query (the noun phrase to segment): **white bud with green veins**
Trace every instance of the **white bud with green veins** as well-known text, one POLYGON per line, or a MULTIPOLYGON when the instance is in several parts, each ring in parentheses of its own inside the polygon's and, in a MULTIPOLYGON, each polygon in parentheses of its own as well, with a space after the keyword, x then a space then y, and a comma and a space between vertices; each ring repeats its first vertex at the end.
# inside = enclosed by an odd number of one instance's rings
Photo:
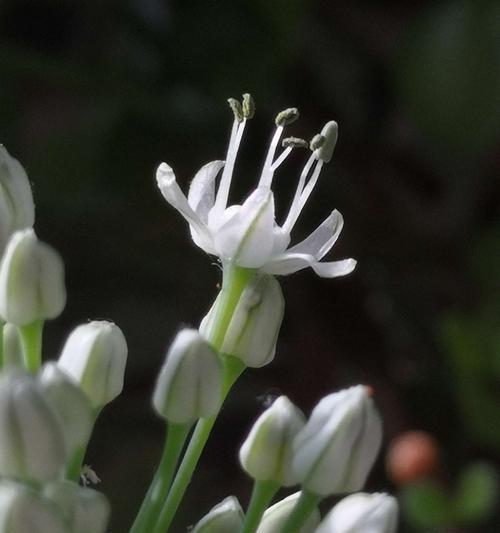
MULTIPOLYGON (((259 525, 256 533, 275 533, 281 531, 299 499, 301 492, 297 492, 287 497, 268 508, 265 512, 259 525)), ((320 511, 316 507, 308 518, 303 526, 299 529, 297 533, 314 533, 321 520, 320 511)))
POLYGON ((334 506, 317 529, 315 533, 396 533, 398 518, 398 507, 397 500, 388 494, 378 493, 373 494, 361 493, 349 495, 334 506))
POLYGON ((89 399, 74 380, 58 367, 55 362, 45 364, 38 376, 38 381, 43 391, 44 396, 56 415, 65 437, 67 450, 71 458, 77 450, 87 445, 94 423, 94 413, 89 399))
POLYGON ((304 426, 305 418, 302 412, 285 396, 281 396, 257 419, 241 448, 239 454, 240 462, 244 470, 254 479, 258 481, 272 481, 277 483, 281 486, 291 486, 297 483, 298 479, 292 468, 292 461, 293 457, 292 444, 295 437, 304 426))
POLYGON ((64 280, 64 265, 58 253, 51 247, 38 239, 32 228, 15 232, 10 239, 0 265, 0 315, 4 321, 20 326, 28 325, 36 321, 56 318, 63 311, 66 301, 66 292, 64 280))
POLYGON ((221 398, 221 364, 217 354, 196 329, 185 329, 177 334, 169 349, 157 380, 153 396, 153 405, 157 413, 169 422, 177 424, 187 424, 216 413, 219 407, 221 398))
POLYGON ((305 426, 295 439, 293 446, 293 469, 303 488, 316 495, 321 496, 357 491, 362 488, 372 467, 380 448, 382 437, 382 426, 380 417, 370 396, 371 392, 369 388, 360 385, 326 396, 317 404, 305 426))
POLYGON ((26 228, 32 227, 34 222, 34 206, 31 188, 26 172, 17 159, 13 158, 8 152, 4 146, 0 144, 0 258, 10 237, 15 231, 26 228))
POLYGON ((74 379, 90 400, 93 408, 98 409, 115 399, 122 391, 128 349, 125 338, 120 328, 113 323, 106 321, 93 321, 76 327, 68 338, 57 363, 60 368, 74 379))
MULTIPOLYGON (((234 311, 221 347, 221 352, 238 358, 248 367, 261 367, 271 362, 275 355, 277 339, 283 318, 284 310, 284 297, 278 281, 273 276, 259 275, 251 280, 242 293, 234 311)), ((222 297, 220 293, 213 306, 200 325, 200 332, 208 339, 216 314, 216 310, 222 297)))
POLYGON ((52 502, 27 486, 8 481, 0 481, 0 533, 74 533, 67 526, 58 507, 52 502))
POLYGON ((212 508, 194 527, 190 533, 236 533, 240 531, 243 525, 244 515, 238 500, 231 495, 212 508))
POLYGON ((7 477, 36 482, 44 482, 54 479, 59 476, 65 465, 67 457, 64 434, 57 417, 38 384, 36 379, 23 373, 10 373, 0 377, 0 475, 7 477))
POLYGON ((110 513, 110 506, 106 497, 101 493, 93 489, 82 487, 75 483, 65 480, 50 483, 44 487, 43 492, 45 496, 56 504, 59 508, 66 521, 70 526, 71 533, 105 533, 109 519, 110 513))

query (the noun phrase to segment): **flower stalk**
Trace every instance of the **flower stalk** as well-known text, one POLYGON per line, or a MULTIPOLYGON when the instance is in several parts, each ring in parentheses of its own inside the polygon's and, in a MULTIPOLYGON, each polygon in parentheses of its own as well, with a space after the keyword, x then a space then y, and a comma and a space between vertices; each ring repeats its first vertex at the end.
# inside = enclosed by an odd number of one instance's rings
POLYGON ((242 533, 255 533, 258 527, 264 513, 279 488, 279 484, 273 481, 255 481, 249 505, 245 517, 242 533))
POLYGON ((308 491, 303 490, 291 514, 287 520, 281 533, 297 533, 306 522, 309 517, 316 508, 322 497, 308 491))
POLYGON ((20 326, 18 328, 23 349, 24 363, 27 370, 32 373, 36 373, 41 366, 42 358, 42 339, 44 320, 37 320, 29 324, 20 326))

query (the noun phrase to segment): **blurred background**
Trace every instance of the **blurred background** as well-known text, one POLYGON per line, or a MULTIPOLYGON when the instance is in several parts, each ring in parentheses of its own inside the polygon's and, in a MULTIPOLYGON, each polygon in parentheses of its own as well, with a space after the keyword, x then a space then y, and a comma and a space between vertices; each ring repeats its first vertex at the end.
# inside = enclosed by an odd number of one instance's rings
MULTIPOLYGON (((0 141, 24 164, 33 183, 37 208, 36 232, 59 250, 65 259, 69 297, 65 314, 46 328, 46 357, 55 357, 71 328, 89 319, 112 319, 124 330, 130 349, 125 393, 102 413, 86 460, 102 479, 101 489, 110 497, 114 508, 110 531, 127 532, 151 476, 162 446, 164 427, 149 408, 151 391, 168 343, 182 325, 197 325, 217 293, 220 269, 191 242, 186 224, 156 191, 154 172, 161 160, 171 163, 184 187, 203 163, 224 157, 232 119, 225 98, 252 92, 258 112, 247 128, 237 167, 232 199, 241 199, 256 181, 272 131, 274 115, 284 107, 297 106, 303 115, 288 133, 309 138, 328 120, 337 119, 341 130, 336 151, 298 225, 295 238, 303 237, 335 207, 345 215, 345 229, 330 258, 357 257, 356 272, 346 279, 321 280, 308 270, 282 279, 287 309, 275 360, 266 368, 246 371, 229 399, 182 508, 176 531, 182 532, 225 496, 235 493, 246 506, 252 484, 238 468, 237 448, 267 399, 285 393, 308 413, 322 394, 360 382, 372 385, 385 422, 385 447, 367 488, 397 493, 403 506, 401 532, 499 532, 497 479, 500 451, 500 186, 500 3, 495 1, 339 2, 324 0, 190 0, 117 0, 113 1, 3 0, 0 4, 0 141)), ((278 174, 275 187, 279 215, 288 207, 305 156, 298 151, 278 174)))

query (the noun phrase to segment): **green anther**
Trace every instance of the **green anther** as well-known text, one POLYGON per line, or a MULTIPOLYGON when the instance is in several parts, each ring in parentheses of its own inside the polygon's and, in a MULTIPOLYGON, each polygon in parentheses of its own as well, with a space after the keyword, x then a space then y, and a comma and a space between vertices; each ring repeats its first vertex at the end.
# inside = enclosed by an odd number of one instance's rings
POLYGON ((277 126, 281 126, 283 127, 292 123, 296 121, 299 117, 299 112, 297 108, 289 108, 280 112, 276 117, 275 122, 277 126))
POLYGON ((330 121, 322 128, 321 135, 324 139, 324 143, 320 147, 315 150, 315 154, 317 159, 321 160, 326 163, 330 161, 333 155, 334 149, 336 145, 338 137, 338 124, 334 121, 330 121))
POLYGON ((255 113, 255 102, 253 98, 249 93, 246 93, 242 95, 243 100, 242 101, 242 108, 243 116, 248 119, 254 118, 253 117, 255 113))
POLYGON ((283 138, 282 145, 283 147, 302 148, 308 148, 309 146, 308 142, 305 140, 301 138, 295 137, 288 137, 284 139, 283 138))
POLYGON ((325 137, 324 136, 320 134, 316 134, 311 140, 309 146, 312 151, 316 150, 320 148, 324 145, 325 141, 325 137))
POLYGON ((242 122, 244 118, 244 114, 243 109, 241 103, 237 100, 233 98, 229 98, 227 101, 233 113, 235 118, 238 122, 242 122))

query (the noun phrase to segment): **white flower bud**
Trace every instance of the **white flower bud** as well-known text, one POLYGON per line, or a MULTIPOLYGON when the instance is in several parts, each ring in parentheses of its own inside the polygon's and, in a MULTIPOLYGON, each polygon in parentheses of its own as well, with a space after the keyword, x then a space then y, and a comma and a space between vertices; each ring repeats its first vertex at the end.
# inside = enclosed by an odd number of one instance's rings
POLYGON ((70 531, 66 526, 62 515, 56 505, 33 490, 24 485, 6 481, 0 482, 0 533, 70 533, 70 531))
POLYGON ((373 494, 360 493, 353 494, 341 500, 328 514, 317 529, 315 533, 395 533, 398 519, 398 507, 396 499, 390 495, 378 493, 373 494))
POLYGON ((192 529, 192 533, 232 533, 239 532, 243 525, 244 515, 238 500, 231 495, 212 508, 192 529))
POLYGON ((28 178, 25 171, 18 160, 10 156, 4 146, 0 144, 0 258, 10 237, 17 230, 27 228, 33 226, 34 220, 34 206, 31 188, 28 178))
POLYGON ((8 323, 3 326, 3 370, 24 369, 24 358, 22 345, 17 326, 8 323))
POLYGON ((45 397, 58 418, 60 426, 64 434, 69 457, 82 447, 87 445, 94 423, 94 415, 89 399, 72 378, 52 362, 45 365, 38 377, 39 382, 45 397))
POLYGON ((178 333, 170 347, 158 377, 153 396, 153 405, 158 414, 170 422, 178 424, 186 424, 211 415, 217 411, 221 400, 221 365, 216 353, 196 329, 185 329, 178 333))
POLYGON ((301 411, 295 406, 290 401, 286 396, 281 396, 257 419, 241 448, 239 454, 240 461, 244 470, 254 479, 260 481, 273 481, 282 486, 290 486, 296 484, 298 480, 292 469, 292 444, 295 437, 304 426, 305 418, 301 411))
MULTIPOLYGON (((261 367, 271 362, 275 355, 276 343, 284 313, 284 299, 279 282, 272 276, 260 275, 252 279, 244 290, 234 311, 221 348, 221 352, 237 357, 249 367, 261 367)), ((208 339, 221 295, 220 293, 213 306, 200 325, 200 332, 208 339)))
POLYGON ((56 481, 45 486, 43 491, 45 496, 56 504, 61 511, 67 523, 71 525, 70 529, 71 533, 105 533, 110 514, 110 507, 107 498, 101 493, 95 490, 89 488, 81 487, 75 483, 68 481, 56 481))
MULTIPOLYGON (((275 533, 281 531, 299 499, 301 492, 297 492, 287 497, 268 508, 265 512, 260 523, 256 533, 275 533)), ((315 508, 297 533, 313 533, 320 522, 321 518, 319 510, 315 508)))
POLYGON ((26 229, 13 234, 4 253, 0 267, 0 315, 5 321, 21 326, 30 324, 38 320, 43 320, 55 318, 62 312, 66 302, 66 291, 64 281, 64 266, 59 254, 50 246, 38 240, 35 233, 32 229, 26 229))
POLYGON ((327 396, 320 401, 314 409, 305 427, 297 436, 294 442, 293 468, 303 487, 314 494, 323 496, 360 490, 363 486, 380 448, 382 436, 381 420, 369 395, 369 389, 363 386, 355 386, 327 396))
POLYGON ((124 336, 120 328, 111 322, 103 321, 92 321, 74 329, 67 339, 57 364, 61 369, 74 378, 81 388, 89 398, 94 409, 100 409, 119 395, 123 388, 124 375, 127 357, 127 344, 124 336))
POLYGON ((58 423, 57 417, 46 400, 35 379, 25 374, 11 374, 0 377, 0 475, 10 477, 44 482, 56 478, 60 473, 65 464, 67 457, 63 433, 58 423))

